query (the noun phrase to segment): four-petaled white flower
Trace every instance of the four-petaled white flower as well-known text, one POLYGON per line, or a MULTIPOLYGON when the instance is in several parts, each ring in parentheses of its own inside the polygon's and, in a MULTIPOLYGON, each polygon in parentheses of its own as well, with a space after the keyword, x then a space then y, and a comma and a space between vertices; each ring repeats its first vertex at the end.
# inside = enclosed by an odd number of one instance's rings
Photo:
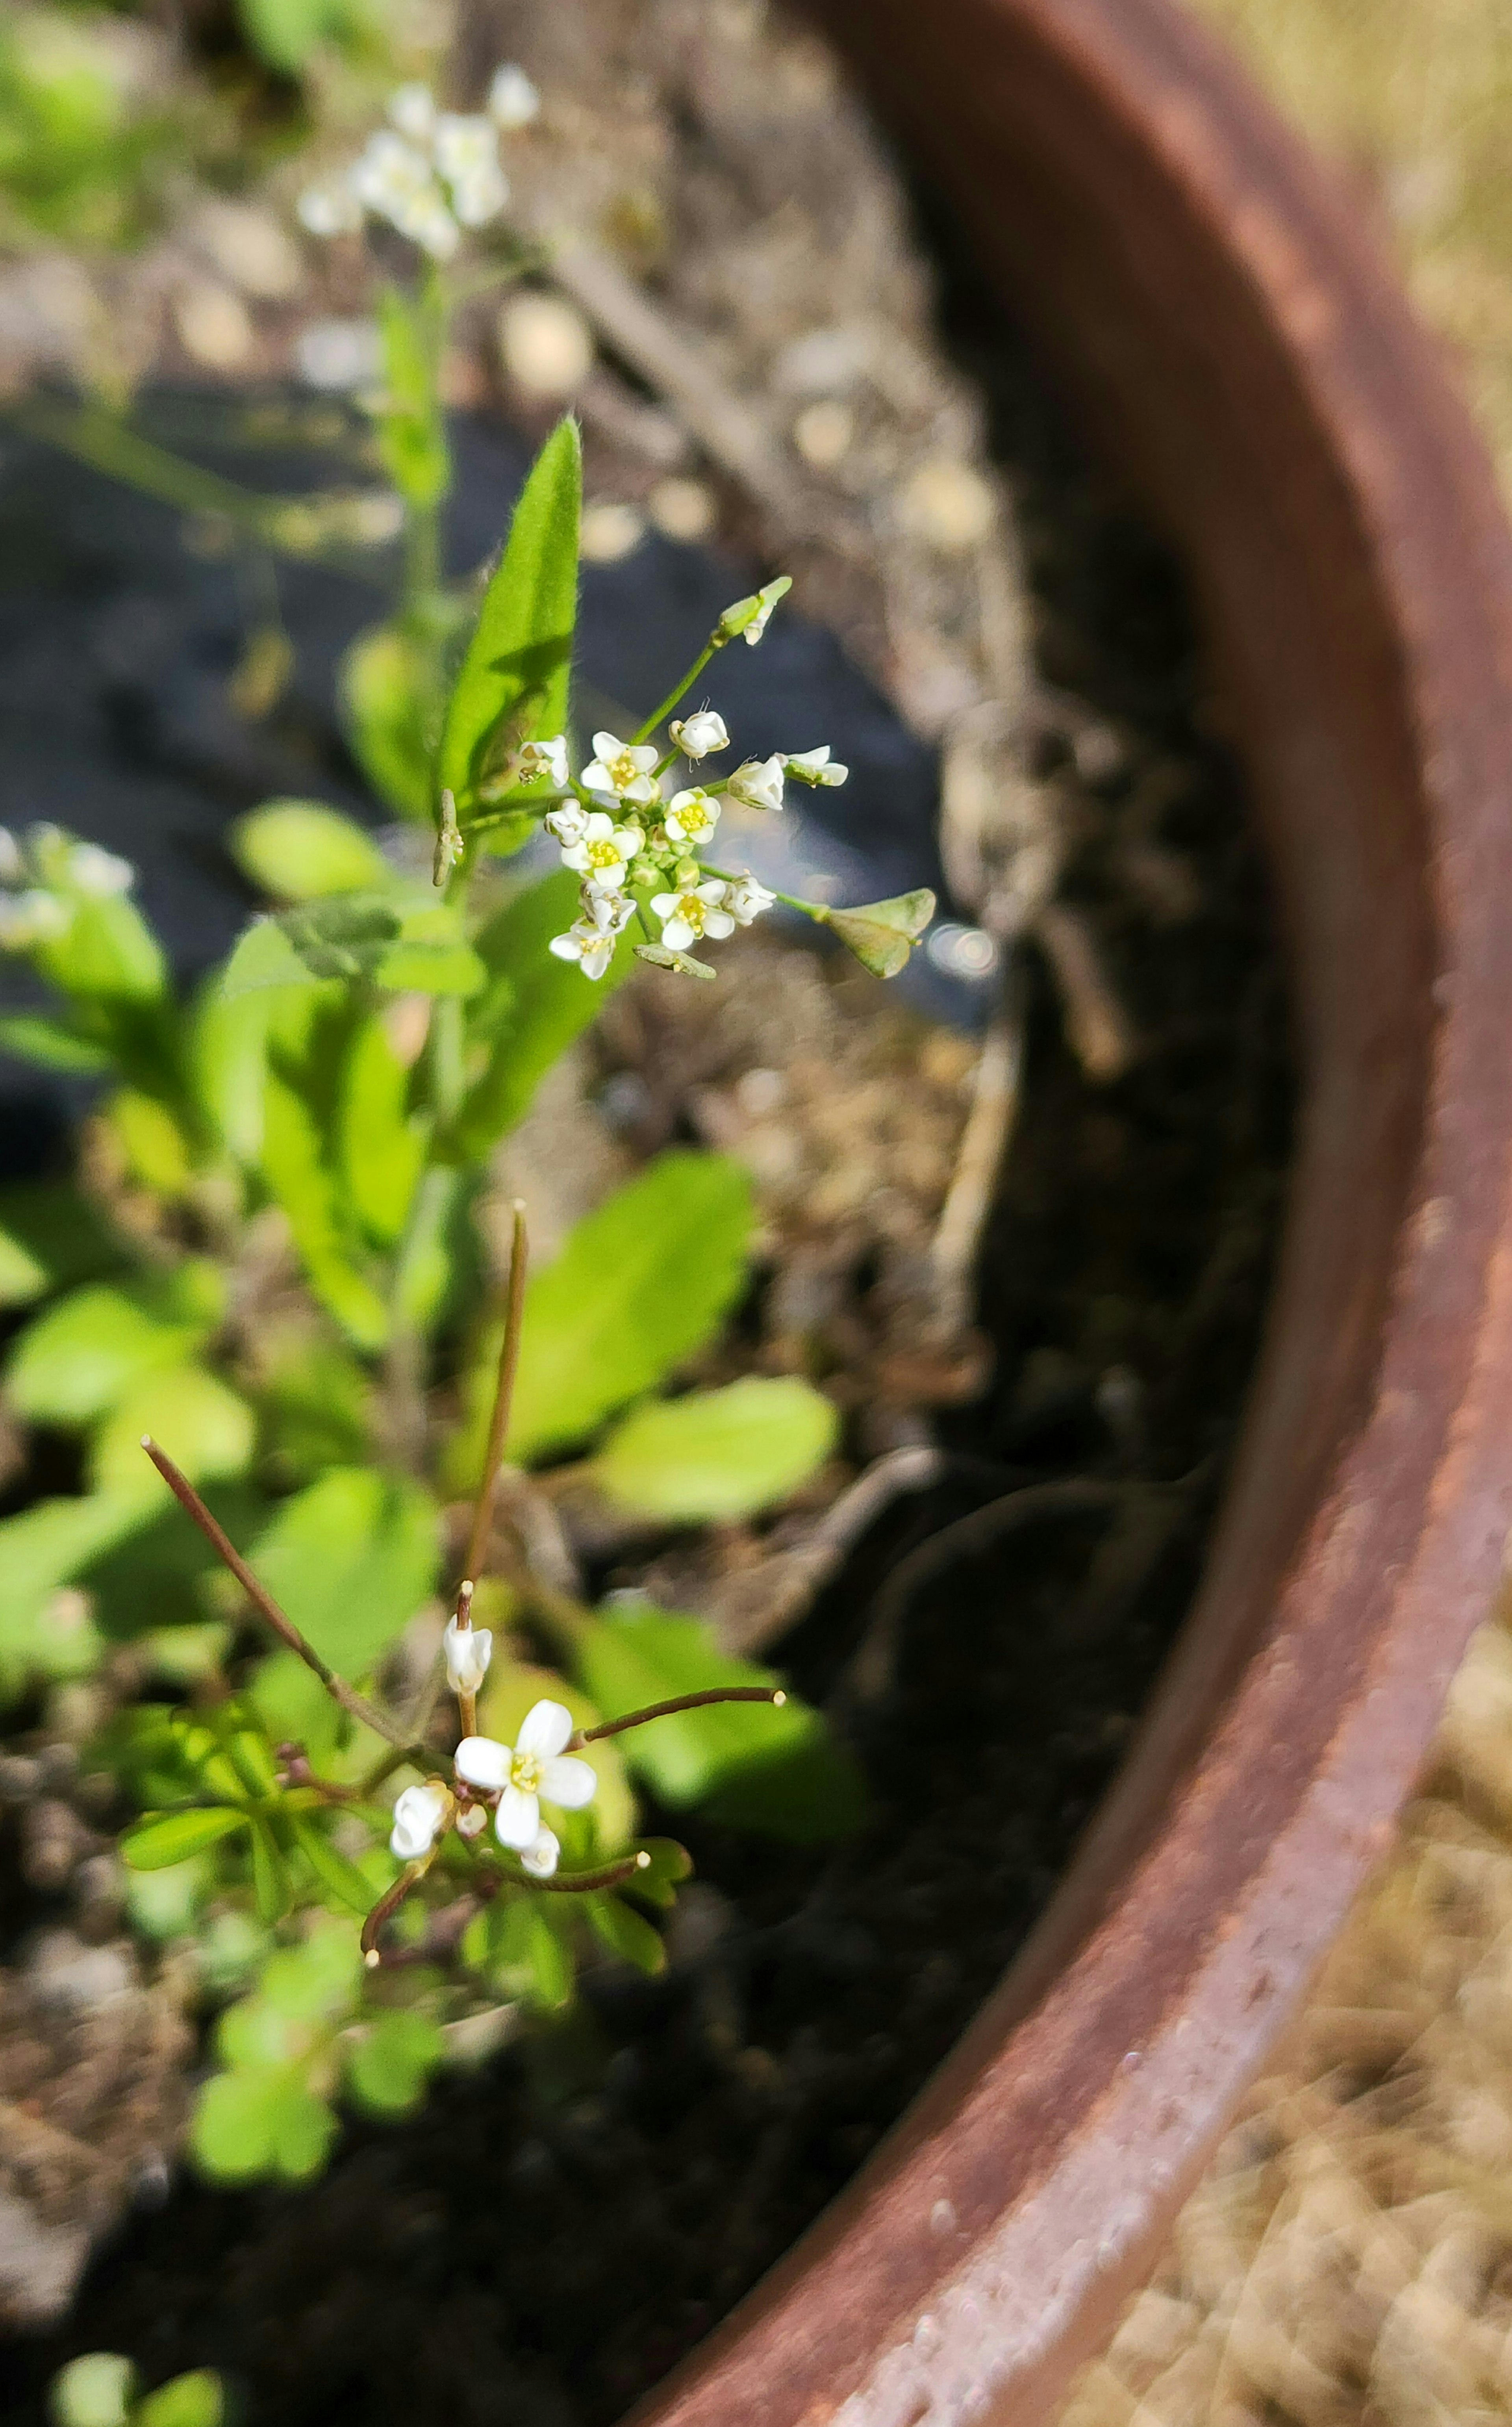
POLYGON ((720 803, 700 787, 676 792, 665 816, 665 831, 672 841, 695 850, 707 841, 720 817, 720 803))
POLYGON ((607 812, 596 811, 589 813, 580 838, 562 846, 562 863, 583 875, 588 886, 599 892, 620 892, 628 867, 643 845, 643 831, 631 821, 618 825, 607 812))
POLYGON ((480 227, 497 216, 509 199, 509 185, 498 161, 496 127, 488 117, 444 113, 436 121, 432 149, 436 169, 449 189, 452 208, 463 227, 480 227))
POLYGON ((565 735, 527 741, 519 752, 519 765, 522 774, 532 777, 545 776, 559 788, 565 788, 569 781, 567 744, 565 735))
POLYGON ((788 774, 811 786, 832 788, 841 785, 848 779, 849 767, 832 759, 829 745, 821 745, 806 752, 788 755, 785 762, 788 774))
POLYGON ((730 737, 723 717, 717 712, 707 709, 696 711, 685 720, 673 720, 669 728, 671 739, 688 759, 694 760, 729 747, 730 737))
POLYGON ((679 953, 706 935, 715 940, 732 934, 736 921, 723 905, 725 889, 724 880, 709 879, 696 886, 654 896, 650 906, 661 923, 663 944, 679 953))
POLYGON ((741 927, 748 927, 757 917, 773 907, 776 896, 749 872, 726 883, 722 905, 741 927))
POLYGON ((447 1816, 453 1799, 445 1785, 435 1780, 429 1780, 407 1786, 398 1796, 394 1806, 394 1822, 390 1841, 391 1851, 401 1861, 415 1861, 429 1854, 447 1816))
POLYGON ((563 1753, 574 1728, 571 1713, 561 1703, 543 1699, 526 1715, 512 1748, 485 1736, 467 1736, 458 1745, 454 1758, 458 1777, 474 1788, 500 1794, 494 1827, 501 1844, 520 1853, 536 1847, 542 1832, 541 1799, 569 1809, 581 1809, 592 1800, 598 1781, 591 1765, 563 1753))
MULTIPOLYGON (((388 221, 412 242, 439 260, 448 259, 460 244, 463 229, 479 227, 496 217, 509 200, 509 186, 498 157, 499 111, 479 116, 438 111, 430 89, 417 81, 401 87, 389 97, 387 125, 376 131, 343 175, 307 189, 297 205, 299 217, 310 233, 326 237, 358 231, 365 212, 388 221)), ((524 123, 518 108, 524 98, 516 87, 513 123, 524 123)))
POLYGON ((528 1875, 541 1880, 552 1878, 558 1867, 561 1851, 560 1840, 549 1828, 543 1827, 531 1846, 520 1849, 521 1865, 528 1875))
POLYGON ((511 132, 533 121, 541 109, 540 95, 526 72, 516 63, 505 63, 496 70, 491 84, 487 103, 489 115, 501 131, 511 132))
POLYGON ((734 798, 754 808, 779 811, 783 808, 785 762, 782 755, 774 754, 766 759, 746 761, 728 778, 726 790, 734 798))
POLYGON ((477 1694, 491 1662, 493 1638, 492 1630, 460 1626, 455 1617, 447 1625, 444 1637, 444 1653, 448 1685, 453 1692, 477 1694))
POLYGON ((645 804, 656 799, 658 789, 651 773, 658 761, 658 752, 649 744, 626 743, 606 730, 593 734, 593 758, 584 770, 581 781, 589 791, 609 794, 623 801, 645 804))

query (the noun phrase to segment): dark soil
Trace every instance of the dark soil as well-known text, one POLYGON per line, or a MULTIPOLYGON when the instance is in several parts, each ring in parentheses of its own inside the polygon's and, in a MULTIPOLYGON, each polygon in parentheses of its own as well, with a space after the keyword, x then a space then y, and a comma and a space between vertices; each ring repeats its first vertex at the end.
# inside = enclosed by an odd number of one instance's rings
POLYGON ((1180 579, 1160 545, 1070 441, 1059 401, 959 278, 948 311, 991 401, 1028 540, 1044 671, 1117 733, 1119 749, 1065 775, 1079 830, 1071 883, 1140 1044, 1126 1078, 1093 1085, 1066 1047, 1047 973, 1030 965, 1027 1095, 985 1255, 982 1319, 997 1346, 996 1379, 981 1403, 949 1417, 950 1481, 883 1520, 780 1656, 805 1693, 828 1702, 863 1760, 874 1803, 866 1833, 836 1854, 791 1853, 681 1822, 699 1877, 659 1983, 597 1975, 581 2021, 508 2052, 481 2077, 449 2077, 414 2125, 350 2131, 325 2178, 299 2196, 214 2193, 187 2180, 98 2258, 66 2328, 0 2360, 8 2421, 33 2427, 50 2374, 73 2352, 106 2347, 135 2354, 148 2382, 205 2363, 229 2372, 255 2426, 595 2427, 615 2418, 721 2318, 854 2174, 965 2027, 1051 1893, 1190 1602, 1257 1344, 1286 1169, 1289 1098, 1286 1021, 1267 889, 1180 579))

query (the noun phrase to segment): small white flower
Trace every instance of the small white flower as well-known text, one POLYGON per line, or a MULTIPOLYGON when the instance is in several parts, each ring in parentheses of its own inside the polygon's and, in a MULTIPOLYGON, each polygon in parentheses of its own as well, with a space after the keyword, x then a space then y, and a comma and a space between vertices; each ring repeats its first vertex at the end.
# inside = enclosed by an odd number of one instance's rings
POLYGON ((658 789, 651 774, 659 754, 649 744, 624 743, 607 730, 593 735, 594 757, 583 772, 582 782, 587 790, 642 805, 655 800, 658 789))
POLYGON ((528 1875, 543 1880, 552 1878, 558 1867, 561 1851, 560 1840, 551 1830, 543 1826, 532 1844, 520 1850, 522 1865, 528 1875))
POLYGON ((806 752, 788 755, 785 762, 788 775, 815 787, 835 788, 848 780, 849 767, 832 759, 829 745, 821 745, 806 752))
POLYGON ((24 874, 24 859, 20 846, 12 831, 8 827, 0 826, 0 884, 8 886, 19 883, 24 874))
POLYGON ((777 897, 749 872, 726 884, 722 905, 741 927, 748 927, 755 920, 773 906, 777 897))
POLYGON ((717 711, 702 709, 684 720, 674 720, 669 727, 671 739, 688 759, 693 760, 728 748, 730 739, 724 721, 717 711))
POLYGON ((575 799, 561 804, 547 813, 543 823, 546 830, 565 848, 580 844, 587 834, 590 817, 592 813, 575 799))
POLYGON ((438 172, 450 189, 453 210, 463 226, 480 226, 498 215, 509 199, 509 185, 497 159, 497 132, 489 118, 447 113, 437 119, 432 154, 438 172))
POLYGON ((531 777, 545 776, 559 788, 564 788, 569 782, 567 745, 565 735, 525 742, 519 753, 519 764, 522 774, 531 777))
POLYGON ((613 959, 616 937, 613 931, 604 929, 589 919, 578 919, 569 930, 549 939, 548 950, 557 958, 578 963, 584 976, 595 982, 602 978, 613 959))
POLYGON ((437 123, 436 105, 430 90, 423 82, 412 82, 395 90, 387 106, 387 115, 394 125, 414 143, 422 144, 430 143, 437 123))
POLYGON ((451 1690, 458 1693, 476 1693, 480 1686, 491 1661, 493 1638, 492 1630, 460 1627, 454 1617, 446 1627, 443 1642, 447 1680, 451 1690))
POLYGON ((367 210, 390 222, 403 236, 437 258, 447 258, 460 242, 460 230, 436 182, 429 159, 395 131, 385 128, 375 132, 349 174, 351 190, 367 210))
POLYGON ((711 837, 720 816, 720 803, 700 787, 677 792, 672 800, 665 820, 666 833, 671 840, 691 849, 698 849, 711 837))
POLYGON ((730 795, 746 806, 758 809, 779 811, 783 808, 785 762, 781 755, 775 754, 761 761, 752 760, 745 762, 728 778, 726 789, 730 795))
POLYGON ((618 893, 623 889, 627 867, 641 850, 644 839, 642 828, 631 821, 618 825, 606 811, 589 812, 581 838, 562 847, 562 863, 583 875, 587 884, 598 892, 618 893))
POLYGON ((482 1834, 488 1824, 489 1816, 486 1806, 479 1803, 467 1803, 459 1810, 455 1825, 459 1835, 469 1841, 482 1834))
POLYGON ((72 846, 67 855, 66 877, 78 890, 94 897, 107 897, 127 892, 135 882, 136 870, 129 861, 92 843, 81 842, 72 846))
POLYGON ((763 636, 776 605, 791 585, 789 580, 785 578, 758 591, 758 610, 744 628, 743 637, 748 646, 756 646, 763 636))
POLYGON ((515 63, 505 63, 496 70, 491 84, 487 103, 488 113, 501 131, 510 132, 529 122, 540 113, 541 102, 537 90, 523 69, 515 63))
POLYGON ((0 895, 0 950, 24 952, 39 944, 56 940, 69 930, 73 916, 68 904, 48 891, 34 888, 17 894, 0 895))
POLYGON ((579 896, 580 918, 603 933, 617 936, 622 933, 635 913, 634 900, 627 893, 597 890, 585 883, 579 896))
POLYGON ((737 922, 723 905, 725 888, 723 880, 710 879, 697 886, 652 897, 651 909, 661 922, 663 944, 675 952, 683 952, 703 936, 717 939, 730 936, 737 922))
POLYGON ((452 1800, 447 1787, 435 1780, 428 1780, 406 1787, 398 1796, 394 1806, 394 1824, 390 1840, 390 1849, 400 1861, 415 1861, 429 1854, 446 1820, 452 1800))
POLYGON ((570 1711, 559 1702, 545 1699, 534 1705, 522 1723, 513 1748, 483 1736, 466 1737, 458 1745, 454 1758, 458 1776, 473 1787, 500 1794, 495 1826, 501 1844, 522 1853, 535 1846, 542 1832, 541 1798, 568 1809, 581 1809, 592 1800, 598 1780, 590 1764, 562 1753, 575 1725, 570 1711))
POLYGON ((307 232, 322 239, 357 232, 363 224, 363 205, 347 178, 341 177, 307 188, 300 197, 296 205, 297 216, 307 232))

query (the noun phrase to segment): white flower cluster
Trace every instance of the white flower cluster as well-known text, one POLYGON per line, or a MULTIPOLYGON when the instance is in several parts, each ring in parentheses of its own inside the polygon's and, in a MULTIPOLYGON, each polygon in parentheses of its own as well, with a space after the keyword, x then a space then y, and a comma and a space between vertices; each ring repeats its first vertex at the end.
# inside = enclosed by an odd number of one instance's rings
POLYGON ((136 878, 132 864, 97 845, 73 839, 53 824, 38 823, 19 839, 8 828, 0 826, 0 951, 23 953, 63 937, 72 925, 79 897, 104 898, 127 892, 136 878))
MULTIPOLYGON (((619 937, 637 914, 658 921, 660 945, 650 948, 652 956, 704 974, 704 965, 685 958, 699 941, 722 939, 770 909, 777 897, 751 874, 723 875, 708 871, 700 855, 712 840, 726 798, 761 810, 782 810, 786 779, 830 786, 844 782, 849 770, 833 759, 827 747, 745 762, 728 775, 666 792, 665 775, 674 757, 695 762, 730 747, 730 736, 719 713, 706 709, 670 725, 674 749, 663 755, 648 742, 624 741, 607 730, 593 735, 593 756, 569 795, 548 812, 544 823, 561 847, 562 863, 582 877, 578 917, 565 933, 551 939, 550 951, 596 981, 608 970, 619 937)), ((569 790, 565 740, 532 744, 531 773, 546 774, 560 790, 569 790)))
MULTIPOLYGON (((390 1847, 396 1856, 406 1863, 425 1859, 452 1821, 465 1836, 477 1834, 492 1806, 496 1834, 503 1847, 518 1854, 526 1873, 542 1880, 553 1877, 560 1859, 560 1840, 541 1816, 542 1800, 563 1809, 581 1810, 593 1800, 598 1781, 592 1765, 564 1751, 574 1733, 573 1716, 562 1703, 542 1699, 525 1716, 512 1747, 482 1735, 463 1737, 453 1755, 457 1792, 432 1778, 405 1788, 396 1800, 390 1847)), ((459 1631, 447 1628, 447 1675, 480 1681, 488 1665, 487 1632, 459 1631)))
POLYGON ((441 111, 428 87, 415 82, 397 90, 387 106, 390 123, 375 132, 357 159, 339 176, 306 190, 296 208, 307 231, 323 238, 359 231, 367 216, 383 220, 435 260, 448 260, 462 242, 463 232, 488 224, 505 208, 511 188, 499 159, 499 136, 528 123, 539 112, 539 97, 522 69, 506 64, 495 75, 485 114, 468 115, 441 111))

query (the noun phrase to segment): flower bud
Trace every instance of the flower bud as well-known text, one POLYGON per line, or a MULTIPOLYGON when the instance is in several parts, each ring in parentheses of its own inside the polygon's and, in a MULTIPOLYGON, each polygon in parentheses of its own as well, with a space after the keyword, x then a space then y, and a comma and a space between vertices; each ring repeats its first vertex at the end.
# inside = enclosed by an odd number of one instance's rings
POLYGON ((712 709, 702 709, 682 720, 673 720, 669 728, 671 738, 686 758, 696 759, 729 747, 730 738, 723 717, 712 709))
POLYGON ((477 1694, 481 1686, 491 1661, 493 1636, 490 1629, 461 1628, 454 1617, 444 1631, 444 1652, 448 1684, 454 1692, 477 1694))
POLYGON ((543 1826, 532 1844, 519 1853, 522 1865, 528 1875, 540 1879, 548 1879, 554 1875, 559 1865, 561 1849, 559 1838, 550 1829, 543 1826))
POLYGON ((400 1861, 420 1860, 430 1853, 453 1809, 453 1797, 439 1781, 427 1780, 405 1788, 396 1800, 390 1849, 400 1861))
POLYGON ((721 645, 742 635, 749 645, 755 645, 763 636, 774 607, 792 586, 790 577, 783 576, 755 594, 737 601, 724 611, 717 625, 714 637, 717 645, 721 645))

